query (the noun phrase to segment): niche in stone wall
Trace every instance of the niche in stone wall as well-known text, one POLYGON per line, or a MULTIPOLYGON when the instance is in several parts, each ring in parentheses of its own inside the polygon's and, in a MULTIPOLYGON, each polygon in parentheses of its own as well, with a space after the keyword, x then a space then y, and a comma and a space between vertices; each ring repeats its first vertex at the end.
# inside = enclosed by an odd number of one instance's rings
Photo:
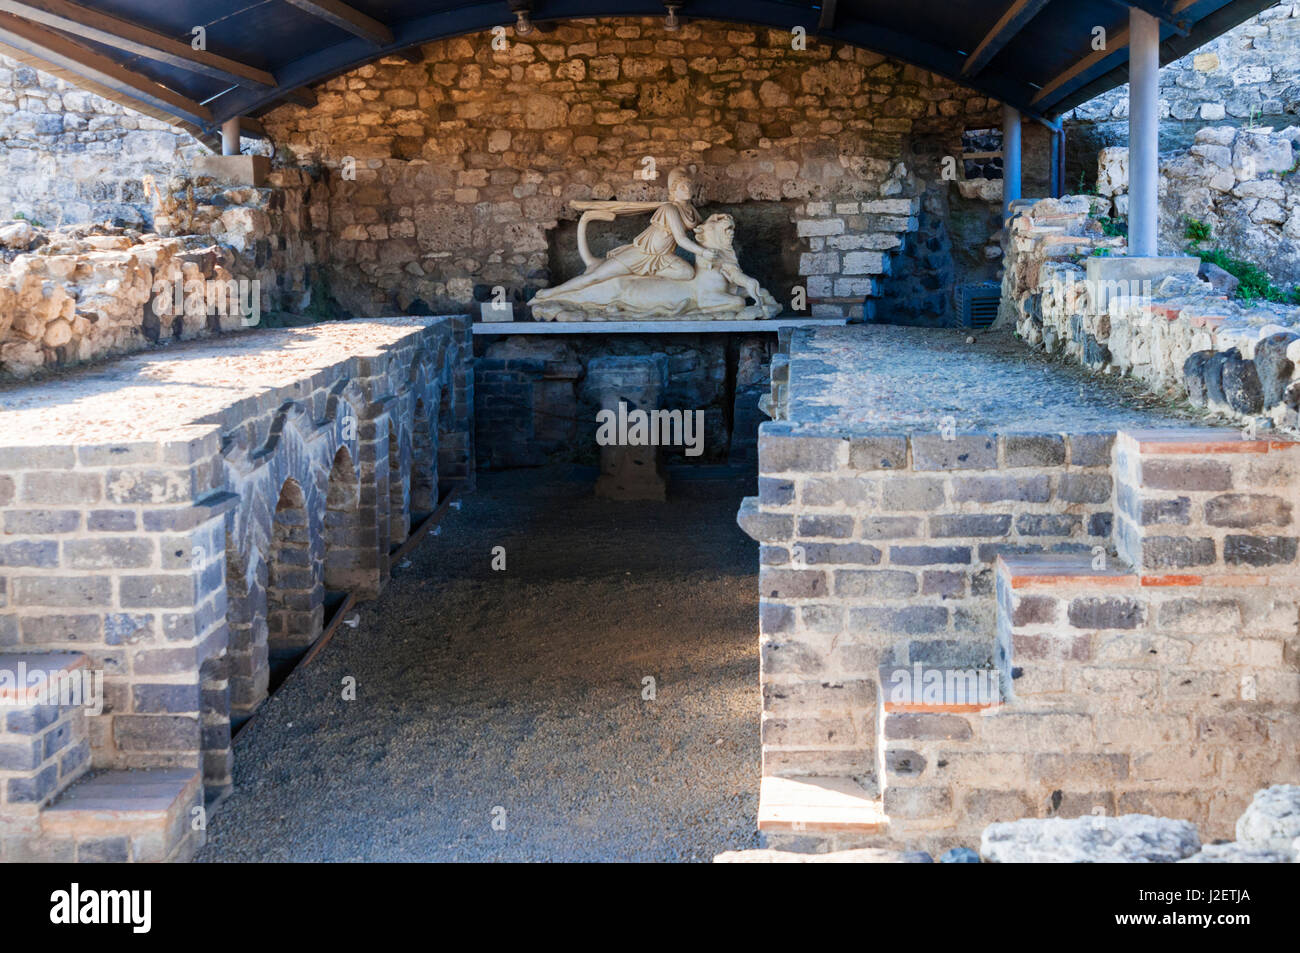
MULTIPOLYGON (((736 248, 741 269, 752 275, 784 305, 788 306, 791 287, 803 283, 798 274, 799 254, 805 241, 797 237, 792 207, 786 203, 774 201, 753 201, 736 204, 704 204, 696 206, 703 220, 714 214, 730 214, 736 222, 736 248)), ((577 219, 562 221, 547 233, 549 284, 556 285, 582 273, 585 267, 577 251, 577 219)), ((618 246, 629 243, 648 225, 649 214, 621 217, 612 222, 591 222, 588 227, 588 239, 593 254, 602 256, 618 246)), ((682 257, 693 263, 693 255, 679 250, 682 257)))

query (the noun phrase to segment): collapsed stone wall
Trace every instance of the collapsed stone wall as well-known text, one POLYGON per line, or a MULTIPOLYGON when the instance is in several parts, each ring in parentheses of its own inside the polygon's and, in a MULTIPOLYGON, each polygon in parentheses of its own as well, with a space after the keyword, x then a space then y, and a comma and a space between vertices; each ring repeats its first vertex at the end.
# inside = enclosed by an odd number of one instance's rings
POLYGON ((184 131, 135 112, 5 56, 0 56, 0 169, 0 221, 21 215, 47 228, 101 221, 148 230, 153 224, 153 205, 146 191, 146 177, 161 181, 185 169, 195 158, 209 151, 184 131))
MULTIPOLYGON (((1186 56, 1164 66, 1160 73, 1161 150, 1189 147, 1196 132, 1207 122, 1227 121, 1237 125, 1288 126, 1300 115, 1300 75, 1294 53, 1300 46, 1300 3, 1286 2, 1276 4, 1186 56)), ((1072 187, 1082 180, 1091 185, 1100 149, 1128 142, 1128 85, 1103 94, 1064 116, 1067 131, 1067 181, 1072 187)))
MULTIPOLYGON (((806 50, 794 50, 789 33, 695 21, 668 35, 657 18, 561 22, 535 40, 513 38, 500 50, 486 32, 425 45, 421 62, 388 57, 320 85, 315 107, 281 106, 264 119, 280 152, 327 169, 332 282, 340 301, 357 314, 464 308, 502 285, 516 303, 572 275, 552 273, 550 232, 577 216, 568 204, 575 199, 659 199, 667 171, 676 165, 696 166, 697 205, 783 202, 800 231, 795 237, 812 306, 828 313, 860 312, 866 284, 890 268, 885 251, 918 226, 913 215, 873 210, 862 205, 945 193, 937 172, 943 156, 960 154, 964 129, 998 125, 998 104, 969 89, 863 50, 810 40, 806 50)), ((771 288, 778 299, 789 302, 791 288, 771 288)))
MULTIPOLYGON (((1117 183, 1102 196, 1078 196, 1017 203, 1009 231, 1000 320, 1013 325, 1026 343, 1080 363, 1097 372, 1130 375, 1161 396, 1194 404, 1232 419, 1295 431, 1300 425, 1300 386, 1294 382, 1300 353, 1300 307, 1266 302, 1246 303, 1228 296, 1220 271, 1201 267, 1212 279, 1199 277, 1196 259, 1158 265, 1137 281, 1109 276, 1124 268, 1126 241, 1111 228, 1113 211, 1125 211, 1122 166, 1112 155, 1103 166, 1103 180, 1117 183)), ((1288 223, 1300 197, 1277 167, 1290 161, 1290 136, 1221 129, 1205 129, 1192 153, 1162 164, 1162 249, 1177 255, 1187 244, 1173 209, 1202 209, 1208 200, 1215 224, 1246 231, 1248 222, 1280 244, 1290 224, 1253 222, 1262 204, 1285 210, 1288 223), (1283 191, 1285 205, 1263 195, 1283 191)))
POLYGON ((21 378, 52 367, 85 362, 150 346, 255 326, 279 312, 325 316, 327 307, 313 298, 321 247, 313 234, 310 205, 313 180, 301 170, 281 170, 263 187, 232 185, 206 173, 167 179, 153 194, 155 232, 100 223, 47 229, 20 219, 0 228, 0 377, 21 378))
MULTIPOLYGON (((1294 175, 1300 155, 1300 127, 1244 129, 1222 126, 1198 130, 1191 148, 1164 156, 1161 165, 1159 240, 1161 254, 1183 255, 1190 245, 1222 247, 1234 257, 1256 264, 1278 282, 1300 282, 1300 180, 1294 175), (1200 242, 1189 236, 1189 229, 1205 226, 1209 236, 1200 242)), ((1113 196, 1118 216, 1127 215, 1128 150, 1117 148, 1103 151, 1098 191, 1113 196)))

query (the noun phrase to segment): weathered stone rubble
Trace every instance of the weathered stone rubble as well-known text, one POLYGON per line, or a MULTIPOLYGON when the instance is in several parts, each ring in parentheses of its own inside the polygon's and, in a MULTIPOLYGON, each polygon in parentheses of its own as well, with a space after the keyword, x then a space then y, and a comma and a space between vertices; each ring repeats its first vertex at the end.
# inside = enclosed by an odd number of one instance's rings
MULTIPOLYGON (((1123 210, 1126 156, 1112 152, 1102 157, 1103 195, 1017 202, 1009 230, 1000 322, 1014 325, 1025 342, 1076 361, 1099 373, 1117 373, 1137 378, 1157 394, 1188 402, 1230 418, 1254 422, 1266 417, 1275 426, 1293 430, 1300 426, 1300 385, 1295 382, 1295 363, 1300 357, 1300 308, 1262 302, 1248 307, 1214 286, 1223 277, 1203 268, 1209 277, 1167 275, 1120 294, 1088 283, 1088 259, 1125 255, 1125 238, 1109 234, 1106 224, 1117 205, 1123 210)), ((1278 184, 1280 174, 1272 170, 1284 161, 1280 145, 1273 161, 1258 161, 1252 189, 1278 184)), ((1242 158, 1259 154, 1253 133, 1233 133, 1242 158)), ((1167 184, 1167 194, 1188 191, 1182 185, 1167 184)), ((1291 140, 1272 138, 1284 144, 1289 155, 1291 140)))
POLYGON ((236 330, 261 322, 261 315, 282 310, 297 313, 310 309, 315 256, 304 202, 311 180, 301 171, 278 172, 275 186, 263 188, 226 188, 209 179, 174 178, 157 198, 156 233, 98 223, 47 229, 19 219, 0 227, 0 377, 21 378, 54 366, 84 362, 162 342, 236 330), (176 308, 175 281, 182 287, 181 307, 176 308), (226 298, 208 297, 219 285, 226 298), (232 291, 231 281, 247 283, 232 291))
POLYGON ((1096 817, 1029 819, 989 825, 982 835, 980 852, 985 861, 997 863, 1134 863, 1175 862, 1196 854, 1201 847, 1195 824, 1186 821, 1132 814, 1118 817, 1096 817))
POLYGON ((1174 862, 1186 863, 1300 863, 1300 785, 1276 785, 1258 792, 1238 821, 1236 842, 1201 845, 1195 826, 1189 822, 1137 814, 1118 817, 1081 817, 1073 819, 1030 819, 990 825, 983 834, 980 853, 989 862, 1020 863, 1174 862))
MULTIPOLYGON (((1300 153, 1300 126, 1281 129, 1220 126, 1198 130, 1191 148, 1165 156, 1161 164, 1160 213, 1160 242, 1162 254, 1183 254, 1189 245, 1188 224, 1209 226, 1208 247, 1221 246, 1237 257, 1258 265, 1278 282, 1300 281, 1300 179, 1293 175, 1300 153)), ((1128 149, 1117 147, 1104 149, 1099 158, 1098 193, 1113 200, 1116 215, 1128 215, 1128 149)))

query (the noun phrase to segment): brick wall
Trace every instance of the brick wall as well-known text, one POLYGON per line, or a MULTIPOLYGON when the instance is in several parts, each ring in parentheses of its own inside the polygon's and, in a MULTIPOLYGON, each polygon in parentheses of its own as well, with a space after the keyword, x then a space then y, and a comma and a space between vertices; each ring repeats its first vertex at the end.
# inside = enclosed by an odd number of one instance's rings
POLYGON ((1087 553, 1110 542, 1111 520, 1110 437, 1106 435, 1010 434, 815 435, 786 424, 768 423, 760 429, 758 498, 748 501, 741 521, 761 542, 761 607, 764 773, 769 774, 827 774, 866 777, 878 788, 876 760, 877 711, 874 685, 881 664, 892 659, 904 664, 921 658, 937 664, 961 654, 993 659, 994 565, 999 554, 1028 552, 1087 553))

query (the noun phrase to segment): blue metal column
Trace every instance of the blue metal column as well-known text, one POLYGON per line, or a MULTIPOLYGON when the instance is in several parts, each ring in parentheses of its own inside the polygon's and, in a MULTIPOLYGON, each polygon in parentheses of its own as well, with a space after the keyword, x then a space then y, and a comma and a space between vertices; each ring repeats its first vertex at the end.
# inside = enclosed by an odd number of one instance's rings
POLYGON ((1159 64, 1160 25, 1156 17, 1132 7, 1130 12, 1129 199, 1129 257, 1155 257, 1158 253, 1158 200, 1159 64))

